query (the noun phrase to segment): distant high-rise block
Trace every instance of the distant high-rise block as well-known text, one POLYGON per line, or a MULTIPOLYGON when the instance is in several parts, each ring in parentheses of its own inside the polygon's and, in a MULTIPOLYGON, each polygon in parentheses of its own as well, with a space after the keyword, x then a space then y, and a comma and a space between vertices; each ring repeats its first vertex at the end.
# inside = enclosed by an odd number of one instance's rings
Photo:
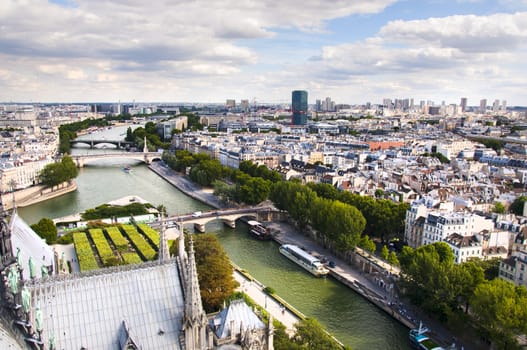
POLYGON ((243 109, 248 109, 249 107, 249 100, 247 99, 242 99, 240 103, 240 105, 242 108, 243 109))
POLYGON ((463 112, 465 112, 467 107, 467 99, 468 98, 465 97, 461 98, 461 102, 460 104, 462 113, 463 112))
POLYGON ((227 99, 226 102, 226 106, 227 108, 231 108, 235 107, 236 104, 234 99, 227 99))
POLYGON ((308 100, 308 95, 307 91, 300 90, 296 90, 292 92, 292 125, 307 125, 308 100))
POLYGON ((480 113, 485 113, 487 108, 487 101, 486 99, 482 99, 481 101, 480 99, 480 107, 479 109, 480 113))

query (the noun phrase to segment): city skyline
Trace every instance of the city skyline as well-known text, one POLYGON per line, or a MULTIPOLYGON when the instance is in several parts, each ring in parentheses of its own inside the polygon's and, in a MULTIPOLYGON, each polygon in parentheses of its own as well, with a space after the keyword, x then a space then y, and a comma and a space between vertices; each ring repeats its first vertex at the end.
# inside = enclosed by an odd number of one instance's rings
POLYGON ((415 101, 432 100, 459 104, 462 97, 466 97, 469 105, 478 105, 480 100, 506 100, 509 106, 527 104, 524 99, 527 50, 527 1, 495 0, 415 1, 377 0, 356 2, 338 1, 330 3, 292 0, 280 3, 269 1, 234 3, 223 1, 174 2, 168 5, 156 0, 145 3, 141 1, 35 0, 20 1, 8 0, 0 4, 0 98, 2 102, 54 102, 179 101, 220 103, 228 99, 290 104, 292 90, 308 90, 310 104, 328 96, 338 103, 382 103, 383 98, 413 97, 415 101))

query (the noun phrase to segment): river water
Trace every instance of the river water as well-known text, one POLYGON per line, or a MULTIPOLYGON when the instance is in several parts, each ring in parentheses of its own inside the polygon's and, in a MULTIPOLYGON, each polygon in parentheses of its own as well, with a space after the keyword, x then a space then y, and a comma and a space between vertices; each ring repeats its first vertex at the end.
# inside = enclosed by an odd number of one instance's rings
MULTIPOLYGON (((309 317, 315 317, 331 333, 344 343, 356 350, 385 349, 409 349, 407 334, 408 330, 383 312, 354 292, 331 278, 317 279, 280 254, 276 243, 269 241, 264 242, 255 240, 249 235, 247 225, 238 222, 236 229, 225 228, 221 223, 213 223, 206 225, 207 232, 215 232, 233 262, 245 269, 253 276, 267 286, 271 287, 289 303, 309 317)), ((142 164, 138 164, 126 159, 98 161, 81 169, 77 180, 78 190, 69 194, 24 208, 19 208, 19 213, 29 224, 34 223, 43 217, 54 218, 76 213, 128 195, 138 195, 156 206, 161 204, 166 206, 169 215, 209 210, 208 206, 194 200, 173 187, 142 164), (126 165, 131 166, 131 172, 127 173, 121 169, 126 165)), ((107 138, 122 134, 123 130, 115 129, 104 131, 107 138)), ((77 150, 73 153, 93 152, 93 150, 77 150)), ((96 152, 114 152, 115 150, 102 149, 96 152)))

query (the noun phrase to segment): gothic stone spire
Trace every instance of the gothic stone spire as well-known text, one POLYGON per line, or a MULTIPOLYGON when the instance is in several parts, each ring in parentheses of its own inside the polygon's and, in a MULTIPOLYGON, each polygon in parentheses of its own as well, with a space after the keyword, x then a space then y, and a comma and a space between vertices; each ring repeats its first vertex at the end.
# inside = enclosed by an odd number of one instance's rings
POLYGON ((185 347, 189 350, 203 350, 207 349, 206 334, 207 318, 202 305, 194 253, 193 242, 192 238, 189 239, 189 252, 188 256, 185 301, 185 313, 183 325, 185 336, 185 347))

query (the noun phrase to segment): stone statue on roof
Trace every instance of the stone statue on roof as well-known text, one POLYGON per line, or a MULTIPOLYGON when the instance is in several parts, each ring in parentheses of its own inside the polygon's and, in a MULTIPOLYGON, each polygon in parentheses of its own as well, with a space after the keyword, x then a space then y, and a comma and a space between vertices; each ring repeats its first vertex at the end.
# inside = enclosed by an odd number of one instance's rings
POLYGON ((21 255, 21 251, 19 247, 17 247, 16 252, 16 260, 18 265, 21 266, 22 266, 21 255))
POLYGON ((29 313, 31 305, 31 294, 27 287, 25 286, 24 286, 21 293, 22 295, 22 303, 23 309, 26 314, 29 313))
POLYGON ((51 350, 55 350, 55 339, 53 335, 52 334, 49 338, 49 349, 51 350))
POLYGON ((41 268, 42 279, 43 278, 48 277, 48 270, 46 266, 42 265, 41 268))
POLYGON ((43 328, 43 314, 39 304, 37 306, 35 312, 35 325, 36 329, 39 333, 42 332, 43 328))
POLYGON ((29 257, 28 265, 29 267, 29 271, 30 279, 34 279, 36 276, 36 267, 34 262, 32 258, 33 257, 29 257))
POLYGON ((12 253, 11 244, 11 239, 9 227, 4 217, 0 217, 0 256, 2 263, 5 263, 13 257, 12 253))
POLYGON ((12 265, 9 270, 8 277, 8 281, 10 290, 13 294, 17 294, 19 289, 19 282, 20 278, 18 269, 16 266, 12 265))

